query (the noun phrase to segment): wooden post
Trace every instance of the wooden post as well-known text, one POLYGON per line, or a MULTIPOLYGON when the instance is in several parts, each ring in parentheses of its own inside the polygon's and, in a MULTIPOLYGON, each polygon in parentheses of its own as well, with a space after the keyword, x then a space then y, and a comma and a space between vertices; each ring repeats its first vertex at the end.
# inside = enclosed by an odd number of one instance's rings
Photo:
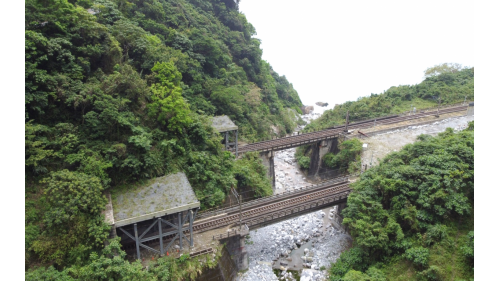
POLYGON ((189 223, 190 239, 190 247, 194 247, 193 234, 193 214, 192 210, 189 210, 189 223))

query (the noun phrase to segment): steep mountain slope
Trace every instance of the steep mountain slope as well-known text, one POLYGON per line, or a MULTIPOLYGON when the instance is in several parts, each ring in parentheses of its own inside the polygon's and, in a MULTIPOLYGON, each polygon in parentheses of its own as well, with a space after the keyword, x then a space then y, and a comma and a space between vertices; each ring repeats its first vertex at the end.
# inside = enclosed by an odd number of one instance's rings
POLYGON ((237 2, 212 0, 28 0, 25 4, 25 91, 26 267, 41 263, 64 266, 85 264, 91 252, 102 248, 108 229, 100 215, 106 201, 103 192, 130 188, 147 179, 179 171, 185 171, 204 208, 216 206, 223 201, 230 187, 249 186, 262 196, 273 192, 265 170, 257 156, 251 155, 236 161, 230 153, 222 151, 221 138, 211 128, 210 116, 226 114, 238 125, 240 139, 249 141, 270 138, 274 126, 280 136, 289 133, 295 127, 302 104, 298 95, 286 78, 273 71, 269 63, 261 59, 260 41, 254 37, 255 29, 238 10, 237 2))

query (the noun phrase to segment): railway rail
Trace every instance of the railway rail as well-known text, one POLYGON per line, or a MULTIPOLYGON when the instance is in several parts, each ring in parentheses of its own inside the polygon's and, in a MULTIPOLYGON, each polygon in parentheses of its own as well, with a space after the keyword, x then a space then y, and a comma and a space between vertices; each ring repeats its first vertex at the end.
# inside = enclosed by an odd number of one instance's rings
MULTIPOLYGON (((324 130, 307 133, 271 140, 254 143, 239 147, 239 153, 241 156, 244 152, 255 151, 260 151, 262 152, 274 150, 279 150, 294 147, 323 140, 334 138, 344 134, 345 126, 338 126, 324 130)), ((348 124, 347 129, 349 130, 367 128, 376 125, 388 125, 392 124, 440 114, 452 113, 466 110, 468 106, 457 106, 459 107, 445 108, 440 110, 416 113, 414 115, 406 116, 400 116, 396 115, 361 121, 359 122, 348 124)), ((232 152, 235 152, 233 148, 232 152)))

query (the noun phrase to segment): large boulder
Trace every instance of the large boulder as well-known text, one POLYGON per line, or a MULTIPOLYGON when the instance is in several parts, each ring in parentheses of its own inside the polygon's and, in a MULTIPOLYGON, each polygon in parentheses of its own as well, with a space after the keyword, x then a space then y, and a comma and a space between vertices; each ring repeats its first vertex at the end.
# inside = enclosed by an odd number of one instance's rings
POLYGON ((314 110, 314 106, 302 106, 301 109, 304 115, 305 114, 309 114, 314 110))

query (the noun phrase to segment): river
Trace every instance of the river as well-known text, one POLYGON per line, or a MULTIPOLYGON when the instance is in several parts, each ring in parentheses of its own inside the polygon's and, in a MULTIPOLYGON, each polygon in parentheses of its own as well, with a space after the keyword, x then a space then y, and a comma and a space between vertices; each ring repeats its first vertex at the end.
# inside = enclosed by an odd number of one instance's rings
MULTIPOLYGON (((340 229, 333 227, 331 213, 334 208, 328 208, 314 212, 285 221, 251 231, 246 243, 247 250, 249 257, 249 270, 239 274, 238 280, 297 280, 300 275, 300 281, 327 280, 327 273, 331 263, 336 261, 340 254, 350 246, 352 239, 340 229), (277 269, 278 277, 273 271, 273 267, 277 269)), ((295 148, 278 151, 275 155, 276 190, 275 194, 284 192, 288 190, 310 185, 295 160, 295 148)), ((315 106, 316 111, 301 117, 307 122, 317 118, 324 112, 325 108, 319 108, 315 106)))

